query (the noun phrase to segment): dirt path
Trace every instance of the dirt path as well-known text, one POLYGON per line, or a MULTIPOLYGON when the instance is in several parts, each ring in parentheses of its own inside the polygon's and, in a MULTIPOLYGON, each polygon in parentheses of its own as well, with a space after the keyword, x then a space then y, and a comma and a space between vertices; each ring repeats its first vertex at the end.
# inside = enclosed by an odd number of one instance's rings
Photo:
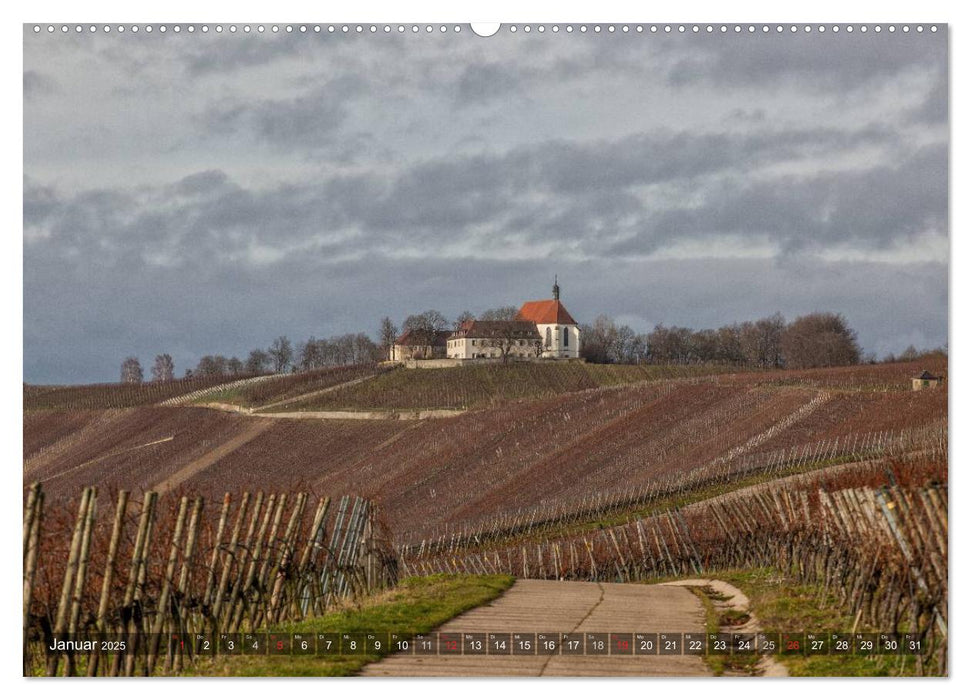
POLYGON ((466 413, 466 409, 428 409, 371 411, 357 410, 300 411, 282 412, 262 412, 264 408, 246 408, 231 404, 212 402, 199 405, 200 407, 254 417, 270 419, 334 420, 387 420, 418 421, 439 418, 448 418, 466 413))
MULTIPOLYGON (((517 581, 505 594, 491 603, 467 612, 439 628, 439 632, 485 633, 584 632, 705 632, 704 610, 698 598, 685 588, 673 586, 532 580, 523 579, 517 581)), ((449 656, 393 655, 364 668, 362 675, 377 676, 708 676, 712 673, 701 657, 687 655, 667 656, 575 656, 566 655, 504 656, 449 656)))
MULTIPOLYGON (((415 421, 456 416, 468 412, 464 409, 420 409, 364 410, 307 410, 272 412, 269 409, 292 405, 374 379, 379 374, 372 374, 322 389, 295 396, 284 400, 259 406, 247 407, 221 402, 210 402, 198 405, 205 408, 265 418, 336 420, 398 420, 415 421)), ((208 393, 215 393, 210 390, 204 390, 208 393)), ((199 395, 194 395, 197 400, 199 395)))
MULTIPOLYGON (((749 598, 738 588, 724 581, 716 579, 700 578, 696 579, 686 579, 659 584, 665 586, 696 587, 713 591, 719 595, 719 599, 711 601, 718 611, 734 610, 747 613, 747 618, 744 623, 731 628, 732 632, 742 634, 753 634, 762 631, 761 624, 759 620, 751 610, 749 598)), ((758 666, 759 673, 765 677, 784 677, 788 676, 787 668, 781 663, 771 656, 763 656, 760 660, 758 666)))
POLYGON ((321 389, 306 393, 280 401, 256 407, 250 410, 259 411, 263 411, 268 409, 304 401, 331 393, 352 386, 371 380, 379 375, 376 373, 321 389))
POLYGON ((187 405, 197 401, 209 395, 216 394, 231 389, 258 383, 279 377, 279 374, 269 374, 223 383, 171 398, 161 402, 159 405, 166 406, 178 406, 187 405))
POLYGON ((273 425, 273 421, 267 420, 255 421, 242 432, 189 463, 154 486, 152 489, 162 494, 175 488, 179 485, 258 436, 273 425))
POLYGON ((424 409, 418 410, 360 411, 356 410, 338 411, 308 411, 257 413, 251 415, 269 418, 329 420, 390 420, 415 421, 458 416, 467 412, 463 409, 424 409))

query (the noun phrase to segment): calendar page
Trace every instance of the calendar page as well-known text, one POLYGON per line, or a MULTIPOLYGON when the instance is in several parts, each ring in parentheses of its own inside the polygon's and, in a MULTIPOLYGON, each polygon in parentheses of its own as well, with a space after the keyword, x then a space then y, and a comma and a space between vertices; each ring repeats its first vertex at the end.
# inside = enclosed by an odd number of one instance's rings
POLYGON ((948 676, 949 145, 949 25, 945 22, 413 22, 279 22, 268 5, 265 22, 28 22, 23 25, 23 677, 128 677, 625 677, 948 676))

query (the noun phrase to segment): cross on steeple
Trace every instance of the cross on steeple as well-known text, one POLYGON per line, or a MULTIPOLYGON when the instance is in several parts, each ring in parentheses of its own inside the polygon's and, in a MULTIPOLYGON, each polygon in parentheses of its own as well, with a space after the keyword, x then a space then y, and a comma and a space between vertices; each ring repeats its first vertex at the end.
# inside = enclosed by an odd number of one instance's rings
POLYGON ((552 291, 554 300, 559 300, 560 293, 560 289, 557 281, 557 277, 555 274, 554 279, 554 283, 552 291))

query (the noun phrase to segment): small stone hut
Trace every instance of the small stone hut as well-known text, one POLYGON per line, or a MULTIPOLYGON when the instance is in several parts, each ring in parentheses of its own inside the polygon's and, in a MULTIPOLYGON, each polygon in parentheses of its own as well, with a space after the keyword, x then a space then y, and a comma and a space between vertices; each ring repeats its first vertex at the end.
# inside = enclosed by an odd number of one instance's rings
POLYGON ((917 391, 927 388, 936 387, 940 385, 943 377, 936 376, 925 370, 918 376, 912 378, 912 390, 917 391))

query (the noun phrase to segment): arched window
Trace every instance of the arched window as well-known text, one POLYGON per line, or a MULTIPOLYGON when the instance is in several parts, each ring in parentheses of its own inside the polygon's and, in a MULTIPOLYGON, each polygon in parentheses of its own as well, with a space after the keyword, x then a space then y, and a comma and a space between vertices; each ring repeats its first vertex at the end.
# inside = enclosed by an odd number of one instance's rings
POLYGON ((546 330, 546 338, 545 343, 547 348, 550 348, 552 345, 552 333, 550 328, 548 327, 546 330))
POLYGON ((569 329, 568 327, 564 327, 563 332, 564 332, 563 339, 563 347, 565 348, 569 346, 569 329))

